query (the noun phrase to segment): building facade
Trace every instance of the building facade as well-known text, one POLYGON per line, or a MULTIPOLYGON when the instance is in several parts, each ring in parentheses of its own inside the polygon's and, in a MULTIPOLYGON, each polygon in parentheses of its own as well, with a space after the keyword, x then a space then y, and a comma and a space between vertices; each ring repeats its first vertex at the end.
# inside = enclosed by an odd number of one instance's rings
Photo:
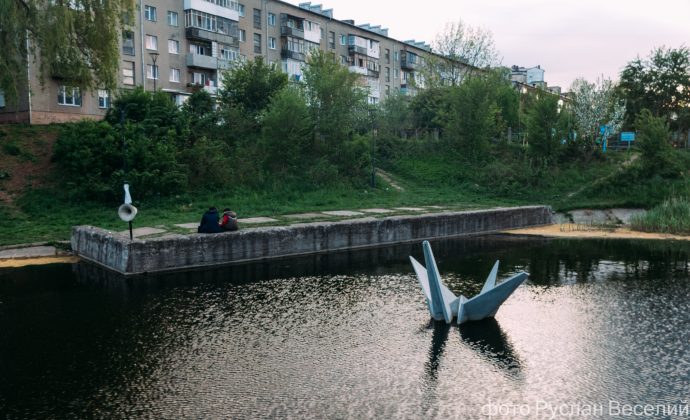
MULTIPOLYGON (((388 36, 388 30, 379 26, 357 25, 353 20, 334 20, 332 10, 308 3, 296 5, 276 0, 139 0, 133 16, 128 17, 122 31, 118 88, 132 88, 140 86, 149 91, 156 89, 169 93, 175 102, 180 106, 194 90, 203 89, 214 95, 223 84, 222 71, 247 60, 263 57, 265 62, 274 64, 289 76, 290 81, 299 82, 309 52, 316 49, 333 53, 342 64, 361 76, 361 82, 369 91, 369 102, 375 104, 396 92, 411 93, 414 86, 423 86, 419 72, 430 49, 424 44, 411 41, 398 41, 388 36)), ((0 99, 0 122, 29 122, 35 124, 70 121, 86 118, 102 119, 110 105, 113 93, 102 89, 84 92, 54 76, 41 83, 35 70, 37 65, 32 59, 26 67, 31 94, 25 92, 14 107, 0 99)))

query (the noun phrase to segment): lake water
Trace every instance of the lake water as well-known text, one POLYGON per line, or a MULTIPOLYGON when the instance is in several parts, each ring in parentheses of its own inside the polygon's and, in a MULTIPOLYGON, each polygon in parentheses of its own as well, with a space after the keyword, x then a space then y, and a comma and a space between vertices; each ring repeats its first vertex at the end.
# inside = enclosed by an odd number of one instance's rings
POLYGON ((432 242, 440 272, 451 290, 467 295, 478 293, 495 259, 501 259, 499 279, 525 269, 532 275, 499 310, 495 319, 458 326, 430 321, 424 298, 407 258, 410 254, 423 261, 421 243, 204 270, 124 279, 86 263, 0 270, 0 417, 19 418, 143 418, 399 418, 549 418, 553 410, 582 417, 650 404, 659 409, 685 409, 690 396, 690 245, 682 243, 653 241, 553 240, 489 236, 432 242))

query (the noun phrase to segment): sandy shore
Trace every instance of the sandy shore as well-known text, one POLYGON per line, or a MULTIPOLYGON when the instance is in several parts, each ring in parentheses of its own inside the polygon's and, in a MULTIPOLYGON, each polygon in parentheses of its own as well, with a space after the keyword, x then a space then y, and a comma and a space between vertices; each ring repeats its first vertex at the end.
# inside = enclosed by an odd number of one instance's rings
POLYGON ((556 224, 552 225, 530 228, 504 231, 503 233, 519 235, 530 235, 548 237, 573 238, 599 238, 622 239, 645 239, 686 240, 690 240, 690 236, 686 236, 658 233, 652 233, 633 231, 625 227, 621 227, 609 230, 597 229, 585 225, 565 224, 556 224))
POLYGON ((41 265, 57 263, 74 263, 79 261, 79 258, 75 256, 56 256, 54 257, 46 257, 30 258, 12 259, 0 260, 0 268, 11 268, 22 267, 32 265, 41 265))

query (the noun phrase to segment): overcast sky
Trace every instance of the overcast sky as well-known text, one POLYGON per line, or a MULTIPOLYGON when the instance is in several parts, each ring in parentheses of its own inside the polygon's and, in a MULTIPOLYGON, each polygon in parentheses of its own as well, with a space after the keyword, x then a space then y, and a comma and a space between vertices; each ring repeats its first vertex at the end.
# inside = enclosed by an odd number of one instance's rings
MULTIPOLYGON (((602 75, 617 80, 621 68, 637 56, 646 57, 654 47, 663 45, 676 48, 682 45, 690 46, 690 0, 662 0, 652 1, 630 0, 434 0, 409 1, 405 0, 324 0, 311 2, 334 10, 334 17, 339 20, 354 19, 356 24, 368 23, 388 28, 391 37, 401 40, 414 39, 431 43, 446 22, 462 19, 466 24, 482 27, 491 31, 504 66, 518 65, 529 67, 539 65, 545 70, 545 80, 551 86, 559 85, 567 91, 575 77, 583 77, 591 81, 602 75)), ((300 0, 287 0, 297 5, 300 0)))

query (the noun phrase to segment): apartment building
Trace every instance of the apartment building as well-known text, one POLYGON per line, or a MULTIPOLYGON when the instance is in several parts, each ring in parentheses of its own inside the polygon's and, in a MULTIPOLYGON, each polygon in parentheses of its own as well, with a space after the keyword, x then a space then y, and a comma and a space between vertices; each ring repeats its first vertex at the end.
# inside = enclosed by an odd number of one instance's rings
MULTIPOLYGON (((300 82, 309 52, 316 49, 331 52, 351 71, 361 75, 361 84, 369 89, 369 103, 375 104, 397 91, 414 94, 414 87, 424 87, 419 71, 426 56, 431 53, 428 45, 412 41, 398 41, 388 36, 388 30, 379 26, 357 25, 351 20, 337 20, 333 18, 333 10, 309 3, 296 5, 275 0, 139 0, 133 16, 129 16, 122 30, 121 53, 118 87, 127 89, 140 86, 147 90, 163 90, 180 106, 193 91, 203 89, 214 95, 223 84, 222 71, 246 60, 259 57, 283 70, 293 82, 300 82)), ((111 104, 113 92, 102 89, 86 92, 67 84, 57 74, 42 83, 37 79, 36 62, 30 62, 27 71, 31 94, 25 91, 14 108, 0 97, 0 122, 18 121, 39 124, 69 121, 85 118, 102 118, 111 104)))

